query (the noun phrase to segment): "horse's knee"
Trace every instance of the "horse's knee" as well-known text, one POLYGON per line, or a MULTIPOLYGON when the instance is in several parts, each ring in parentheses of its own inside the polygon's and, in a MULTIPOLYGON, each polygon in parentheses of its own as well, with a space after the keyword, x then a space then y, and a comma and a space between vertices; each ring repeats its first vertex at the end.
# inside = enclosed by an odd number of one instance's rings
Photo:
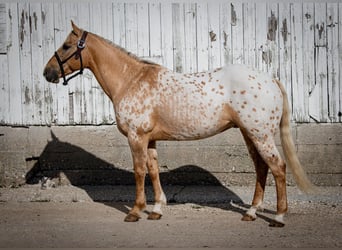
POLYGON ((140 168, 135 168, 134 171, 134 173, 136 180, 144 179, 146 175, 146 171, 145 167, 138 167, 140 168))
POLYGON ((148 155, 151 161, 152 160, 157 160, 158 156, 157 150, 153 148, 149 148, 151 149, 148 149, 148 155))

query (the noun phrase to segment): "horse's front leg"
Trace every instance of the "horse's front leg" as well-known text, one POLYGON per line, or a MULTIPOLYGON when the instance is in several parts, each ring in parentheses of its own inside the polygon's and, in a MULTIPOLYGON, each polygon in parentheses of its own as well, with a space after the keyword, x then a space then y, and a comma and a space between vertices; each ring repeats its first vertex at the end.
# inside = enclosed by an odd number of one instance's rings
POLYGON ((152 212, 149 214, 148 219, 153 220, 157 220, 161 218, 162 214, 161 206, 166 204, 166 198, 161 186, 159 175, 159 168, 157 160, 157 156, 156 143, 157 142, 153 141, 149 143, 148 148, 148 160, 147 165, 150 178, 153 186, 155 203, 152 212))
POLYGON ((128 136, 128 139, 132 154, 133 161, 134 167, 134 173, 136 185, 136 195, 134 207, 133 207, 125 218, 125 222, 137 222, 140 218, 140 213, 146 206, 146 200, 144 182, 145 184, 146 169, 148 157, 147 152, 148 140, 134 133, 128 136))

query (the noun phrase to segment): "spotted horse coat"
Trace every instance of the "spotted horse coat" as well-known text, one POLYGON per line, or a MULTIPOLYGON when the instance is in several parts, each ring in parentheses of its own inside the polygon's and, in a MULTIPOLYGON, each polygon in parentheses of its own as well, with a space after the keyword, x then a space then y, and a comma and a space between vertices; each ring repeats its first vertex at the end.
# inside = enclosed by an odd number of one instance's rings
POLYGON ((91 70, 104 91, 113 102, 118 128, 127 138, 132 154, 136 188, 135 204, 126 217, 125 221, 139 221, 141 211, 146 205, 144 182, 147 168, 153 185, 155 202, 152 212, 148 215, 148 219, 160 219, 162 215, 162 205, 166 203, 166 198, 161 186, 157 159, 156 140, 194 140, 212 136, 233 127, 238 127, 241 131, 255 166, 257 177, 252 205, 243 217, 244 221, 256 220, 256 212, 262 205, 267 175, 269 168, 276 182, 277 200, 277 214, 271 224, 273 226, 284 226, 283 218, 287 208, 286 183, 286 165, 275 144, 274 136, 279 130, 285 158, 299 187, 303 190, 308 190, 312 187, 298 159, 290 131, 290 116, 287 96, 284 88, 279 81, 271 78, 266 74, 243 65, 230 65, 210 71, 191 74, 179 74, 159 65, 141 60, 123 49, 96 35, 82 30, 72 23, 73 29, 63 44, 49 61, 44 70, 44 76, 48 81, 57 83, 61 77, 67 82, 65 76, 79 70, 83 71, 83 67, 91 70))

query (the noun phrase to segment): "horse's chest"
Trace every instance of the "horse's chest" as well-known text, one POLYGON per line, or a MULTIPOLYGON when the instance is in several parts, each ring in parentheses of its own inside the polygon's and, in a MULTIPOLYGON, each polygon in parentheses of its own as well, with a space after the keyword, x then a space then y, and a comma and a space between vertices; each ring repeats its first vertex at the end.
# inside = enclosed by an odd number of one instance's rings
POLYGON ((140 128, 146 132, 151 129, 152 126, 151 115, 153 112, 155 105, 157 101, 157 96, 154 90, 150 89, 147 83, 141 85, 141 87, 134 92, 129 95, 125 96, 120 102, 117 109, 116 114, 117 121, 121 129, 125 131, 129 129, 132 130, 136 130, 140 128))

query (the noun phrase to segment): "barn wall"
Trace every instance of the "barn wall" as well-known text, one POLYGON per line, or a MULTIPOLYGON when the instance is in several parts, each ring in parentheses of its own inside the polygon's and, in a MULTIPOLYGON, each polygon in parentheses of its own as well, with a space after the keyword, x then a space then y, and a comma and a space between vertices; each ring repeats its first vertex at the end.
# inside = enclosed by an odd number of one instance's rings
MULTIPOLYGON (((68 86, 50 84, 43 79, 42 72, 45 64, 70 31, 70 20, 74 20, 80 27, 105 37, 141 57, 154 61, 178 72, 193 72, 211 69, 229 63, 245 63, 268 72, 285 84, 292 108, 293 135, 299 157, 311 180, 318 185, 342 185, 342 125, 341 121, 342 83, 342 3, 328 0, 324 3, 317 1, 233 1, 213 0, 209 1, 145 1, 141 0, 113 1, 108 0, 88 1, 76 0, 38 1, 10 1, 4 2, 0 1, 0 186, 18 186, 28 180, 39 181, 45 176, 61 184, 68 183, 77 185, 124 184, 133 184, 131 155, 126 141, 113 126, 105 126, 116 122, 111 103, 100 88, 91 72, 86 70, 83 75, 72 80, 68 86), (64 125, 93 125, 89 126, 68 126, 64 125)), ((158 143, 161 171, 170 179, 163 179, 163 184, 214 184, 218 181, 226 185, 254 185, 255 174, 253 166, 238 130, 229 130, 223 134, 206 140, 193 142, 162 142, 158 143)), ((294 184, 290 173, 287 183, 294 184)))
POLYGON ((98 1, 94 2, 61 0, 56 2, 44 1, 13 1, 0 4, 0 123, 7 125, 39 125, 112 124, 115 120, 111 103, 100 88, 91 72, 86 71, 84 75, 75 79, 67 86, 49 84, 43 78, 42 73, 44 66, 55 50, 60 46, 70 30, 70 20, 74 20, 80 27, 103 36, 137 55, 154 61, 179 72, 193 72, 211 69, 229 63, 245 63, 268 72, 283 81, 286 86, 292 106, 294 122, 341 122, 342 89, 341 85, 342 65, 342 3, 337 2, 278 1, 249 2, 239 1, 200 1, 196 2, 184 1, 98 1))

